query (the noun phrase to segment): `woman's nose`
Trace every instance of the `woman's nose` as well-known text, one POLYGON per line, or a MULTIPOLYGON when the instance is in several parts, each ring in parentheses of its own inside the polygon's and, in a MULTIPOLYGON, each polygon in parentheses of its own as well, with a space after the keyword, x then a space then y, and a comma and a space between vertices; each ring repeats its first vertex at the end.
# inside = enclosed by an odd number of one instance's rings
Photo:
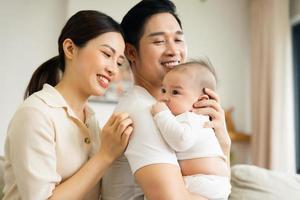
POLYGON ((117 66, 113 66, 112 64, 108 65, 107 64, 106 68, 105 68, 109 75, 111 76, 115 75, 117 70, 117 66))

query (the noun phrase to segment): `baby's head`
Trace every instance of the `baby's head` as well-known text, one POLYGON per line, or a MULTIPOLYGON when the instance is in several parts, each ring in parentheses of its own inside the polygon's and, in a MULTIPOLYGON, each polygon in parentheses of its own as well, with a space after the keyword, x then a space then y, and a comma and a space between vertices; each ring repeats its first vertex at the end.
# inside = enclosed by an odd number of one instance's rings
POLYGON ((163 80, 163 85, 161 91, 161 100, 165 102, 173 114, 176 115, 189 111, 193 108, 193 104, 200 99, 204 98, 208 98, 203 91, 204 88, 208 88, 216 91, 216 78, 215 71, 211 64, 208 60, 194 60, 189 62, 178 65, 166 74, 163 80))

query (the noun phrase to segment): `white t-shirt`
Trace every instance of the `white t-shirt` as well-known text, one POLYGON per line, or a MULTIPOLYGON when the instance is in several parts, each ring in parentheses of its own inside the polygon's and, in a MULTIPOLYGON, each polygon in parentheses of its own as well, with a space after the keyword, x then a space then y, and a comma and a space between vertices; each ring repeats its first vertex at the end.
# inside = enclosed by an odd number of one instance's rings
MULTIPOLYGON (((42 90, 35 93, 25 100, 23 104, 17 110, 10 123, 5 144, 4 178, 5 182, 4 191, 5 195, 3 200, 9 199, 20 200, 37 200, 48 199, 56 185, 70 177, 80 169, 85 162, 96 152, 99 147, 99 128, 98 123, 93 111, 87 105, 85 109, 87 117, 86 124, 82 123, 75 115, 64 99, 56 89, 46 83, 42 90)), ((101 194, 98 183, 85 198, 89 200, 97 200, 101 194)))
POLYGON ((128 112, 134 123, 134 130, 132 134, 127 148, 124 155, 115 161, 112 166, 105 175, 102 180, 102 200, 143 200, 143 195, 141 190, 137 185, 134 180, 133 174, 142 167, 153 164, 164 163, 173 164, 179 167, 175 153, 165 141, 162 137, 154 122, 153 118, 150 111, 151 106, 157 101, 143 88, 135 85, 130 91, 128 91, 120 101, 115 111, 118 112, 128 112))
POLYGON ((161 133, 163 137, 170 146, 176 151, 177 159, 180 160, 192 159, 204 157, 214 157, 218 156, 225 159, 225 156, 223 152, 212 128, 202 128, 205 122, 209 121, 209 117, 207 116, 196 114, 192 112, 186 112, 176 116, 173 115, 170 110, 164 110, 164 111, 157 113, 154 117, 155 122, 161 133))

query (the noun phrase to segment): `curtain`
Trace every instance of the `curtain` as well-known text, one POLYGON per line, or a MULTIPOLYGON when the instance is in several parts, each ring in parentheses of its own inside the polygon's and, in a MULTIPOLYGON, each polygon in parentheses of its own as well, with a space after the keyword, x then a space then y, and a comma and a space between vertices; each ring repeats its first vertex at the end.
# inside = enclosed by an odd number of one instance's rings
POLYGON ((252 129, 253 135, 251 144, 252 146, 252 154, 253 164, 262 167, 275 170, 295 173, 295 142, 294 113, 292 68, 291 37, 291 28, 289 18, 289 0, 251 0, 251 78, 252 86, 251 90, 252 114, 252 129))

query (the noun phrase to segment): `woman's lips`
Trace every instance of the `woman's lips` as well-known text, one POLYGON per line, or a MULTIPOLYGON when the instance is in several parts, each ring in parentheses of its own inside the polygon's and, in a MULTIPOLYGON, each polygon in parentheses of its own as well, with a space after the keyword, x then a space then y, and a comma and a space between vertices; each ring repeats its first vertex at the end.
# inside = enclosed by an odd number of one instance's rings
POLYGON ((105 88, 106 89, 109 85, 110 79, 107 77, 103 75, 97 74, 97 80, 101 87, 105 88))

